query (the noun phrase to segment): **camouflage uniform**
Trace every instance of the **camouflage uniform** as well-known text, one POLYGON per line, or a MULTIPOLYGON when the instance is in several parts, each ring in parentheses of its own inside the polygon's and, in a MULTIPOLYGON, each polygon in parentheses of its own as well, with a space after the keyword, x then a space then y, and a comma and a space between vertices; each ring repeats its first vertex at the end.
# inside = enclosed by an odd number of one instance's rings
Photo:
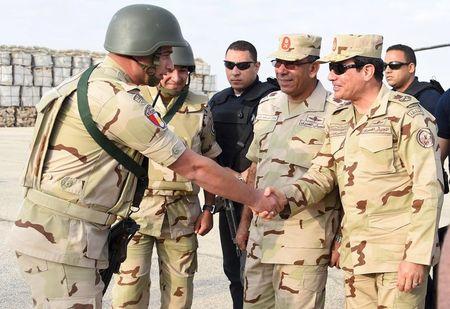
MULTIPOLYGON (((149 160, 149 185, 139 211, 132 216, 140 226, 140 230, 133 238, 128 247, 126 260, 121 266, 120 275, 116 277, 113 293, 113 308, 148 308, 149 301, 150 271, 153 246, 157 248, 160 271, 161 308, 190 308, 192 303, 194 273, 197 269, 197 237, 194 231, 194 226, 201 211, 198 198, 199 187, 186 179, 154 161, 149 160)), ((215 158, 220 154, 221 150, 215 139, 212 127, 212 117, 207 104, 207 97, 189 92, 184 103, 167 126, 180 137, 188 147, 198 153, 211 158, 215 158)), ((174 97, 166 107, 160 98, 156 101, 155 108, 163 117, 179 97, 174 97)), ((141 92, 146 101, 152 101, 157 94, 157 88, 144 87, 141 92)))
MULTIPOLYGON (((436 263, 439 253, 436 233, 442 202, 442 174, 436 140, 436 128, 434 118, 420 106, 418 101, 411 96, 393 91, 382 85, 377 97, 371 105, 370 110, 357 121, 354 106, 350 104, 337 109, 327 120, 325 128, 326 134, 324 144, 307 173, 293 186, 283 188, 289 202, 291 215, 304 212, 308 204, 317 202, 338 185, 345 214, 342 221, 343 240, 340 249, 340 267, 345 270, 346 302, 348 308, 423 308, 426 285, 426 281, 409 293, 400 292, 396 286, 398 266, 402 260, 425 265, 432 265, 436 263)), ((327 61, 341 61, 358 55, 379 58, 381 54, 382 36, 337 36, 333 47, 334 53, 323 60, 327 61)))
MULTIPOLYGON (((244 297, 244 308, 324 308, 325 288, 331 245, 336 231, 339 225, 339 212, 340 206, 337 189, 312 208, 297 214, 286 220, 277 217, 269 221, 255 216, 252 221, 247 249, 247 260, 245 270, 244 297)), ((256 179, 256 188, 263 188, 269 186, 283 186, 295 183, 310 167, 312 159, 320 149, 325 138, 325 116, 337 107, 337 103, 326 99, 330 95, 319 81, 311 95, 302 102, 290 102, 289 96, 281 91, 273 92, 261 100, 254 124, 254 137, 246 157, 257 164, 256 179)), ((275 58, 298 60, 310 55, 319 55, 321 37, 298 35, 281 36, 280 43, 280 51, 274 54, 275 58), (287 40, 292 43, 290 47, 286 45, 287 40)))
MULTIPOLYGON (((24 201, 11 233, 10 243, 16 249, 18 260, 27 281, 31 285, 33 301, 37 307, 75 307, 83 305, 100 309, 103 285, 97 270, 108 267, 107 239, 110 224, 115 221, 116 215, 127 210, 133 197, 136 178, 111 157, 93 140, 85 129, 78 112, 76 87, 80 76, 76 75, 45 94, 37 108, 39 113, 30 154, 23 183, 27 190, 24 201)), ((139 89, 111 58, 107 57, 92 74, 89 82, 88 99, 93 119, 104 134, 126 153, 137 160, 143 158, 140 153, 165 166, 174 163, 185 150, 185 145, 167 127, 139 93, 139 89)))

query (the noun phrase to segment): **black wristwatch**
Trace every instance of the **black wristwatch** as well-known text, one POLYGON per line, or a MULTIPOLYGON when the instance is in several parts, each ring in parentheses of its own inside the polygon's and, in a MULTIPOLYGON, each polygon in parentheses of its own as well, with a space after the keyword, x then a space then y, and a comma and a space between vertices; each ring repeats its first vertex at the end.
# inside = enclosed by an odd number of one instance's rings
POLYGON ((216 206, 214 205, 205 205, 202 207, 202 211, 208 210, 211 214, 214 214, 216 209, 216 206))

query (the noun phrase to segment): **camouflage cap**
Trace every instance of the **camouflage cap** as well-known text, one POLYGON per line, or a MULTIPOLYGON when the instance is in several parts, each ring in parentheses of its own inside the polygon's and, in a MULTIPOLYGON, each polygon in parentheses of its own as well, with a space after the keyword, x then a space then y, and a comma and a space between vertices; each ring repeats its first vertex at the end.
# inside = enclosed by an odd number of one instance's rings
POLYGON ((337 35, 334 39, 331 53, 319 59, 319 62, 339 62, 357 56, 361 56, 375 58, 381 58, 382 47, 383 43, 383 36, 374 34, 360 35, 347 34, 345 35, 337 35))
POLYGON ((273 52, 270 56, 278 59, 290 61, 300 60, 310 55, 313 56, 320 56, 321 40, 323 39, 319 36, 317 36, 306 34, 282 34, 279 39, 279 46, 277 51, 273 52))

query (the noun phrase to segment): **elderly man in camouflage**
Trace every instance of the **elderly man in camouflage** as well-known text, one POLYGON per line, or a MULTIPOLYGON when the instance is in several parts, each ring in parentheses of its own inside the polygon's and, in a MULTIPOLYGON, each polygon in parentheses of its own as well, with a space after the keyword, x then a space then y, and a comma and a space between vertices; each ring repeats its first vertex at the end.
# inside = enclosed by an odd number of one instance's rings
POLYGON ((132 5, 119 10, 110 22, 105 41, 105 47, 110 53, 106 58, 91 74, 88 86, 77 87, 80 75, 74 76, 45 95, 37 107, 38 117, 30 154, 23 183, 27 190, 24 201, 10 236, 10 242, 15 249, 22 272, 31 289, 34 306, 38 308, 101 308, 102 291, 104 286, 98 271, 108 266, 107 239, 111 223, 115 221, 117 214, 127 213, 136 188, 136 177, 110 156, 88 133, 78 111, 80 93, 87 93, 88 106, 98 130, 129 156, 140 162, 143 155, 183 176, 210 191, 244 203, 250 203, 258 213, 263 210, 278 211, 280 202, 273 197, 264 197, 263 193, 250 188, 211 160, 187 149, 183 142, 171 132, 153 108, 139 93, 138 85, 157 85, 164 74, 174 68, 170 56, 173 46, 187 46, 175 17, 165 9, 150 5, 132 5))
MULTIPOLYGON (((325 138, 325 117, 338 106, 337 102, 326 99, 331 95, 322 85, 316 76, 320 66, 318 62, 321 44, 321 37, 304 34, 294 34, 280 36, 278 50, 271 55, 275 58, 272 62, 281 90, 273 92, 261 100, 254 124, 254 137, 246 157, 253 162, 251 168, 256 170, 256 174, 252 173, 256 187, 283 186, 295 183, 310 167, 312 159, 320 149, 325 138)), ((251 228, 247 248, 247 260, 245 269, 244 296, 244 308, 324 308, 325 290, 331 245, 340 222, 339 217, 340 203, 337 188, 314 207, 293 216, 287 220, 277 217, 269 222, 257 217, 250 223, 252 213, 249 208, 245 208, 239 231, 251 228)))
POLYGON ((313 161, 313 165, 296 184, 281 189, 289 203, 280 215, 288 217, 311 209, 309 205, 318 202, 338 184, 344 212, 342 223, 342 241, 339 264, 345 273, 346 308, 424 308, 427 274, 430 266, 437 262, 438 248, 436 233, 443 195, 442 172, 440 165, 434 117, 422 108, 414 97, 390 90, 382 84, 383 63, 381 59, 382 37, 378 35, 339 35, 334 40, 332 53, 322 59, 330 63, 329 79, 332 81, 335 99, 351 100, 351 104, 336 109, 326 123, 326 137, 322 148, 313 161))
MULTIPOLYGON (((149 302, 151 257, 154 245, 157 248, 160 272, 161 308, 190 308, 192 303, 193 289, 193 277, 197 267, 197 234, 204 235, 212 228, 213 221, 212 214, 206 209, 202 214, 198 198, 199 187, 162 165, 149 160, 149 185, 139 211, 132 216, 141 227, 128 246, 126 260, 121 266, 120 275, 116 277, 115 285, 112 292, 112 303, 114 308, 148 308, 149 302)), ((221 150, 215 139, 212 127, 212 117, 207 104, 208 98, 204 95, 195 94, 188 90, 187 82, 190 74, 196 68, 191 47, 174 47, 171 57, 175 68, 164 76, 158 88, 146 87, 141 90, 141 95, 150 102, 159 97, 154 107, 163 117, 171 130, 184 140, 185 144, 194 151, 210 158, 216 158, 221 150)), ((212 205, 215 197, 204 190, 206 204, 212 205)))

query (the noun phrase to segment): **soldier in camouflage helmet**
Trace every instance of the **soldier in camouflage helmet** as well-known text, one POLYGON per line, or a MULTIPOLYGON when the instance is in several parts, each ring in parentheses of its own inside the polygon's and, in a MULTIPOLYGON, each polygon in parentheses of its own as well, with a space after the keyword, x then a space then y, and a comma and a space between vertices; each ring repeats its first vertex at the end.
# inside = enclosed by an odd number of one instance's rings
MULTIPOLYGON (((23 184, 26 189, 25 198, 10 236, 10 243, 15 248, 19 265, 31 289, 34 306, 38 308, 101 308, 103 284, 98 270, 108 267, 107 239, 110 227, 118 215, 126 214, 133 198, 136 185, 136 177, 110 156, 88 133, 81 119, 78 109, 78 82, 81 76, 77 74, 43 96, 37 107, 38 116, 23 184)), ((278 209, 275 197, 264 197, 263 193, 251 189, 211 160, 187 149, 182 140, 172 133, 151 105, 140 95, 138 85, 155 85, 173 66, 170 56, 173 46, 187 46, 175 17, 165 9, 150 5, 131 5, 118 11, 111 20, 105 40, 105 47, 110 53, 105 59, 91 74, 87 91, 89 109, 99 130, 129 156, 140 162, 143 155, 215 193, 253 205, 256 211, 278 209)))
POLYGON ((282 213, 290 216, 315 208, 311 205, 317 202, 338 185, 344 212, 342 223, 342 243, 339 248, 340 254, 339 264, 345 273, 345 286, 346 308, 424 308, 427 274, 430 266, 437 262, 439 255, 439 247, 436 234, 443 197, 443 183, 436 134, 435 120, 413 96, 389 90, 382 82, 383 63, 381 59, 382 37, 378 35, 339 35, 334 40, 332 52, 321 60, 329 62, 329 77, 333 85, 335 99, 351 100, 351 104, 337 108, 326 121, 326 136, 323 147, 314 159, 311 167, 303 177, 293 185, 280 189, 290 202, 282 213))
MULTIPOLYGON (((254 137, 246 157, 252 161, 252 168, 256 170, 256 174, 252 173, 257 188, 289 185, 301 178, 311 164, 312 159, 320 149, 325 137, 325 117, 339 106, 339 102, 328 100, 330 94, 316 77, 320 66, 318 62, 321 44, 321 37, 307 34, 280 35, 278 50, 270 56, 276 58, 272 62, 281 90, 271 93, 260 101, 254 125, 254 137)), ((269 222, 256 216, 251 223, 252 211, 245 207, 239 228, 239 232, 250 230, 244 279, 244 308, 324 308, 325 290, 328 265, 330 261, 330 249, 336 232, 339 226, 340 201, 336 189, 313 208, 295 215, 286 220, 278 216, 269 222)), ((241 243, 241 247, 245 249, 245 243, 241 243)))
MULTIPOLYGON (((204 235, 212 228, 213 220, 211 212, 205 209, 202 213, 198 199, 199 187, 187 179, 150 159, 148 172, 149 184, 139 211, 132 216, 141 227, 128 246, 127 259, 121 266, 120 274, 116 278, 115 285, 112 292, 112 304, 114 308, 149 308, 150 270, 153 247, 156 245, 160 270, 161 308, 190 308, 192 303, 194 273, 197 268, 197 234, 204 235), (125 305, 133 303, 132 307, 125 305)), ((179 136, 189 148, 198 153, 213 159, 217 157, 221 150, 215 139, 211 114, 207 105, 208 97, 188 91, 189 74, 196 68, 191 47, 174 47, 171 57, 175 68, 165 75, 157 88, 143 86, 140 91, 145 100, 152 101, 157 98, 155 108, 165 120, 170 130, 179 136), (172 115, 171 121, 165 116, 172 115)), ((204 190, 206 204, 213 205, 215 196, 204 190)))

